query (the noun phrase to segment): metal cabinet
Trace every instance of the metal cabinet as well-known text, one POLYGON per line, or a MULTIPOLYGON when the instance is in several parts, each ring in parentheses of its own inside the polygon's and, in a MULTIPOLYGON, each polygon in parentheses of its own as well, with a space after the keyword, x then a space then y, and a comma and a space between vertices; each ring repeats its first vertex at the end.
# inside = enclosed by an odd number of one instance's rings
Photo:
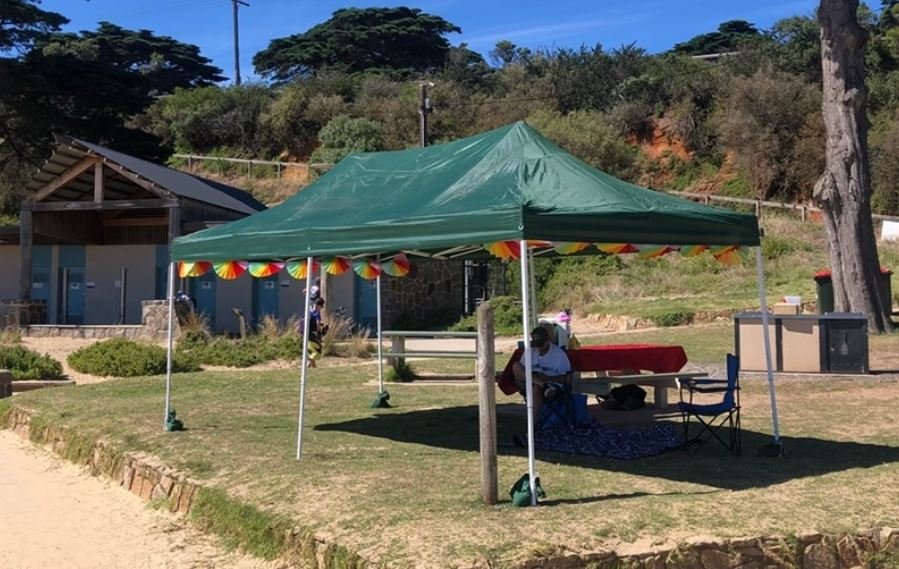
MULTIPOLYGON (((773 314, 769 316, 772 363, 776 371, 807 373, 869 373, 869 358, 867 328, 867 319, 863 314, 849 313, 830 313, 825 315, 781 315, 773 314)), ((747 371, 762 371, 766 369, 763 341, 761 312, 748 312, 735 315, 735 352, 740 358, 741 369, 747 371)))

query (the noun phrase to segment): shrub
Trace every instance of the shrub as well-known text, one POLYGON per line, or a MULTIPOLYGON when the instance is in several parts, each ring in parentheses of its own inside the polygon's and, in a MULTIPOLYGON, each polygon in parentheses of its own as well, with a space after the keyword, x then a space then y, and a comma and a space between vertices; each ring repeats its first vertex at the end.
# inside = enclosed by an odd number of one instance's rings
POLYGON ((690 324, 694 321, 695 314, 693 311, 681 309, 672 309, 668 310, 664 310, 649 314, 648 317, 656 326, 663 327, 671 327, 690 324))
MULTIPOLYGON (((494 309, 494 329, 496 335, 515 336, 520 335, 522 323, 521 304, 517 298, 510 296, 498 296, 489 300, 494 309)), ((473 314, 463 318, 447 328, 451 331, 477 331, 477 316, 473 314)))
POLYGON ((204 344, 194 345, 187 349, 183 349, 179 344, 179 352, 187 355, 192 359, 201 364, 243 368, 263 363, 274 358, 271 344, 255 336, 244 340, 231 340, 224 338, 214 339, 204 344))
MULTIPOLYGON (((166 372, 167 357, 166 350, 158 346, 119 338, 99 342, 75 351, 67 357, 69 365, 78 372, 101 376, 127 377, 162 374, 166 372)), ((200 369, 196 362, 179 350, 173 363, 173 371, 178 372, 198 371, 200 369)))
POLYGON ((14 378, 19 380, 36 379, 60 379, 63 375, 62 365, 56 360, 45 354, 43 355, 21 346, 9 345, 2 345, 0 349, 0 368, 9 369, 14 378))
POLYGON ((9 328, 0 329, 0 344, 5 345, 14 345, 21 344, 21 335, 17 328, 11 327, 7 327, 9 328))
POLYGON ((388 370, 386 376, 386 380, 390 382, 412 382, 417 376, 412 367, 408 363, 404 362, 398 366, 391 366, 388 370))
POLYGON ((798 251, 808 251, 814 248, 809 244, 793 238, 784 238, 771 236, 762 239, 762 252, 766 260, 775 260, 798 251))

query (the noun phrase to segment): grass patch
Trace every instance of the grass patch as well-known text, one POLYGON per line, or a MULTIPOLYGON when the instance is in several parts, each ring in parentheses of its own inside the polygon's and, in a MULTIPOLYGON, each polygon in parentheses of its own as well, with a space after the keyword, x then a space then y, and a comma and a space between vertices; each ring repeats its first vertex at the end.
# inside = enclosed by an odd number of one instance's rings
MULTIPOLYGON (((744 457, 734 458, 712 445, 691 457, 679 452, 631 461, 538 452, 537 466, 550 503, 538 510, 482 506, 479 501, 477 384, 423 385, 416 383, 391 385, 391 409, 369 409, 377 366, 357 365, 310 370, 303 461, 295 462, 297 378, 294 370, 209 372, 179 376, 173 384, 173 401, 188 430, 166 434, 160 427, 162 378, 130 378, 71 389, 44 390, 17 395, 14 404, 33 410, 45 423, 73 429, 91 441, 102 438, 116 447, 147 452, 215 488, 198 513, 232 543, 266 557, 277 551, 292 519, 365 557, 401 566, 434 567, 484 565, 507 566, 521 561, 528 551, 550 551, 558 547, 599 550, 614 541, 705 534, 723 537, 770 534, 790 535, 808 527, 835 533, 875 524, 899 526, 895 505, 899 500, 899 434, 889 426, 899 392, 899 382, 881 377, 778 379, 778 397, 787 456, 776 459, 757 457, 754 450, 771 440, 766 381, 750 376, 743 380, 744 457)), ((695 326, 604 336, 599 341, 677 343, 685 346, 692 362, 721 363, 733 344, 731 326, 695 326)), ((525 452, 501 446, 498 461, 501 498, 528 466, 525 452)), ((525 431, 524 414, 497 414, 499 441, 525 431)), ((872 338, 872 351, 889 355, 899 350, 899 335, 872 338)), ((415 365, 421 373, 469 363, 427 361, 415 365)), ((335 547, 331 558, 350 560, 354 555, 335 547)), ((498 396, 502 406, 520 399, 498 396)), ((73 445, 73 456, 85 452, 81 445, 73 445)), ((496 358, 503 365, 508 353, 496 358)))
POLYGON ((288 518, 266 513, 250 505, 244 504, 232 499, 222 490, 199 487, 191 511, 191 520, 202 529, 221 537, 223 545, 231 549, 240 549, 267 560, 274 559, 283 553, 292 524, 288 518))

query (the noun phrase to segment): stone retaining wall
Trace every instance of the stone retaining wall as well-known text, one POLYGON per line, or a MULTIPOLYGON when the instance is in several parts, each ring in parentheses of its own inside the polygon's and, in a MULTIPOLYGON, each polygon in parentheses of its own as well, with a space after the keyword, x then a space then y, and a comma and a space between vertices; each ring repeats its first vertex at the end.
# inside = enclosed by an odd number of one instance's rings
MULTIPOLYGON (((21 335, 28 337, 57 337, 91 339, 97 339, 124 338, 132 340, 140 340, 159 341, 167 338, 168 326, 168 305, 167 300, 147 300, 142 302, 142 324, 138 325, 31 325, 19 327, 21 335)), ((173 324, 173 334, 176 339, 180 333, 180 325, 176 320, 173 324)))
MULTIPOLYGON (((879 527, 860 531, 855 534, 831 535, 810 531, 787 537, 771 536, 720 539, 701 537, 689 539, 676 547, 660 547, 638 552, 610 550, 532 559, 516 565, 516 569, 694 569, 861 569, 867 567, 899 567, 899 528, 879 527)), ((143 453, 121 453, 101 442, 86 442, 67 430, 34 422, 28 412, 14 407, 6 415, 4 425, 26 439, 47 444, 57 453, 89 468, 93 475, 105 475, 145 501, 165 499, 171 512, 189 513, 201 486, 183 473, 168 467, 157 459, 143 453)), ((308 531, 297 527, 289 531, 285 541, 290 552, 281 567, 350 568, 381 567, 379 563, 366 562, 345 549, 317 538, 308 531)), ((497 566, 489 562, 471 566, 488 568, 497 566)))

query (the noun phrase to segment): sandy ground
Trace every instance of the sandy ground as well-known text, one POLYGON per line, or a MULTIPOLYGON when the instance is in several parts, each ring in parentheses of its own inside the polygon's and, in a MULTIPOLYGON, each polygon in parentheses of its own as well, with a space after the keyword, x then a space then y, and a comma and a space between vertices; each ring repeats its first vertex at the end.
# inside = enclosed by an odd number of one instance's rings
POLYGON ((0 431, 0 539, 0 567, 11 569, 65 568, 70 569, 273 569, 273 564, 237 554, 224 552, 213 539, 186 525, 181 517, 153 510, 136 497, 103 480, 86 475, 82 470, 27 442, 8 431, 0 431))

